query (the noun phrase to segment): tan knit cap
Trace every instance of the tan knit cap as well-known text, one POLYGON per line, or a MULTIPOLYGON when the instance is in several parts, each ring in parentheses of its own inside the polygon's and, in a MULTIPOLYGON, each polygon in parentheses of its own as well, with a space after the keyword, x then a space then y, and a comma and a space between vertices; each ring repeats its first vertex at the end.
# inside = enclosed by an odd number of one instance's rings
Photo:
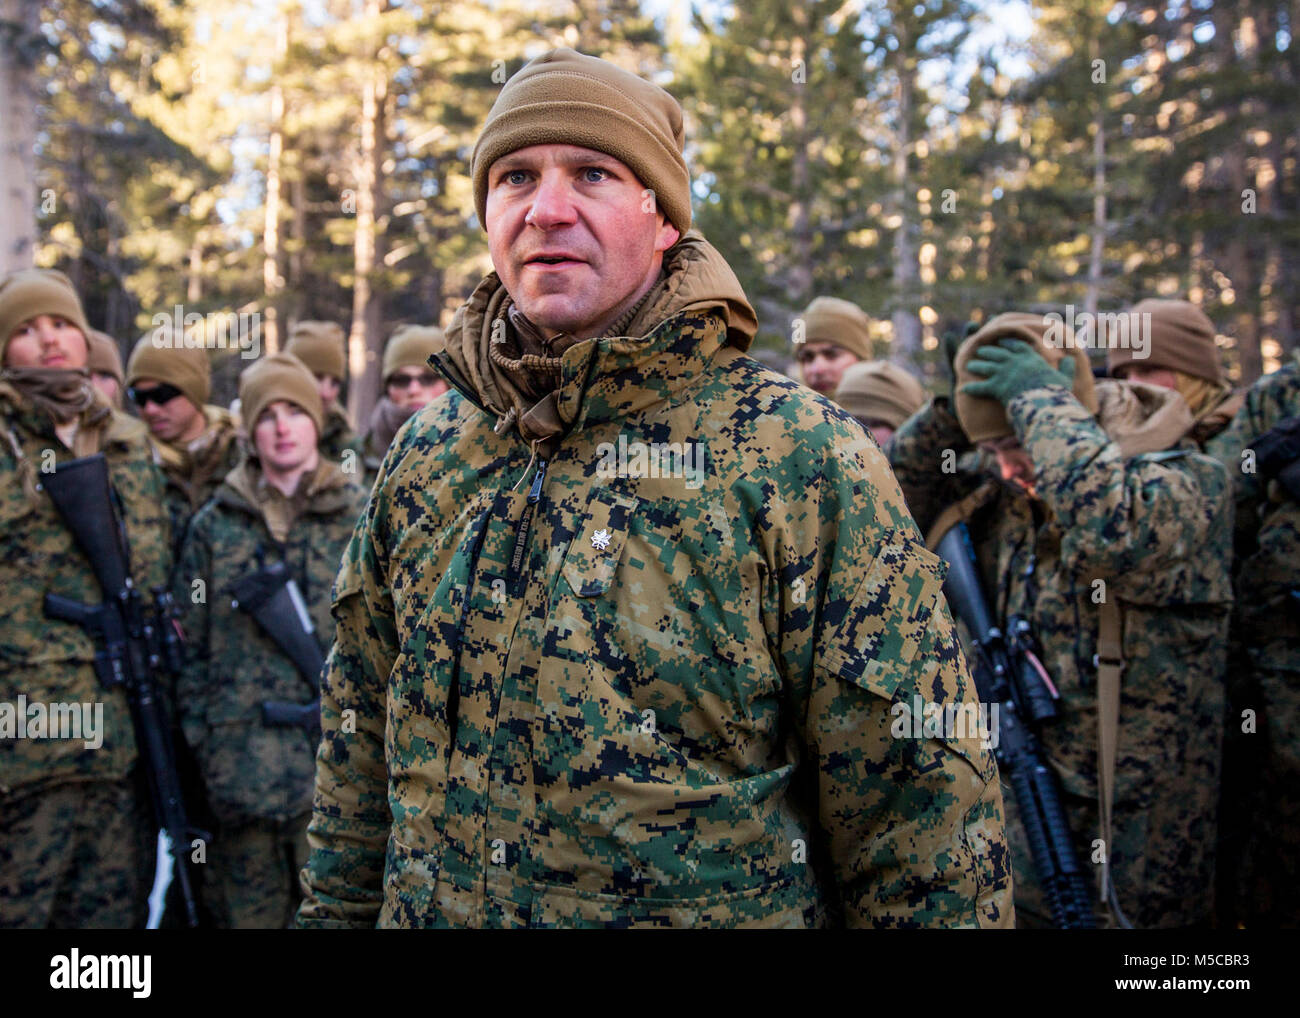
POLYGON ((847 412, 860 419, 871 421, 881 421, 896 429, 927 402, 927 394, 920 382, 901 366, 885 361, 870 361, 850 366, 843 374, 834 400, 847 412))
POLYGON ((473 153, 472 170, 476 206, 480 223, 485 225, 489 169, 496 160, 516 150, 539 144, 568 144, 593 149, 615 157, 629 167, 645 186, 653 190, 658 207, 683 235, 691 225, 690 178, 683 156, 684 134, 681 106, 667 91, 607 62, 563 47, 546 52, 529 62, 504 85, 488 116, 473 153))
POLYGON ((294 355, 282 352, 261 358, 244 370, 239 379, 240 414, 247 434, 251 437, 261 413, 272 403, 282 399, 298 406, 313 419, 318 437, 323 428, 324 410, 315 378, 306 365, 294 355))
POLYGON ((971 381, 983 380, 984 376, 970 372, 966 366, 980 347, 1006 339, 1017 339, 1029 343, 1054 369, 1068 356, 1076 360, 1073 379, 1073 393, 1090 414, 1096 415, 1099 405, 1090 364, 1085 350, 1073 346, 1073 337, 1067 321, 1053 322, 1043 315, 1018 312, 1010 312, 996 316, 963 342, 955 359, 955 412, 963 429, 973 444, 1015 434, 1002 403, 993 398, 972 396, 961 392, 962 386, 971 381), (1049 346, 1043 341, 1050 324, 1062 333, 1062 343, 1049 346))
POLYGON ((342 382, 346 375, 345 335, 341 325, 328 321, 301 321, 294 326, 284 351, 298 358, 314 374, 330 376, 342 382))
POLYGON ((382 365, 382 379, 385 385, 392 375, 401 368, 427 368, 430 355, 438 350, 444 337, 443 329, 434 326, 402 325, 392 334, 384 351, 382 365))
POLYGON ((804 342, 824 342, 833 344, 851 352, 863 360, 871 359, 870 318, 858 306, 846 300, 832 297, 819 297, 813 300, 801 316, 804 322, 804 342))
POLYGON ((80 300, 69 278, 57 270, 34 268, 12 272, 0 280, 0 361, 14 331, 24 322, 41 315, 57 315, 76 325, 87 338, 90 332, 80 300))
POLYGON ((92 329, 87 332, 88 350, 88 361, 87 366, 90 371, 113 376, 121 386, 125 386, 125 376, 118 343, 109 335, 100 331, 92 329))
POLYGON ((1107 366, 1111 375, 1120 379, 1131 365, 1174 370, 1216 383, 1224 382, 1224 371, 1215 341, 1216 331, 1213 324, 1200 308, 1185 300, 1143 299, 1126 312, 1138 315, 1137 328, 1146 328, 1144 316, 1149 315, 1150 331, 1149 356, 1142 358, 1136 357, 1134 347, 1107 350, 1107 366))
POLYGON ((206 404, 210 394, 210 364, 206 348, 200 342, 192 346, 187 346, 184 332, 160 326, 138 340, 128 360, 126 384, 130 387, 147 378, 170 384, 178 388, 195 407, 200 409, 206 404))

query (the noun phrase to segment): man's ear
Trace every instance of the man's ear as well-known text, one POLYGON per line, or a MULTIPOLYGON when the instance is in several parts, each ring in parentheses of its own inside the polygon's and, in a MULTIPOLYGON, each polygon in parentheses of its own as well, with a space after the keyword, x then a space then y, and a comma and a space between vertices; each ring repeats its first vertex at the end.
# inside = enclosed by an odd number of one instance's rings
POLYGON ((665 252, 679 241, 681 235, 677 228, 667 221, 663 214, 659 213, 661 220, 656 237, 655 252, 665 252))

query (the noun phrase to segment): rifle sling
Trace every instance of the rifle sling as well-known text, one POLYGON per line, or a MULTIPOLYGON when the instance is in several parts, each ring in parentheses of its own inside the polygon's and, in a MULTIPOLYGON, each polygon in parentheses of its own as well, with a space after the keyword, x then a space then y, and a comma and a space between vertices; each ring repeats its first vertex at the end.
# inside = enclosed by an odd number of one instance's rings
POLYGON ((1112 822, 1118 737, 1121 677, 1123 666, 1122 637, 1122 611, 1117 601, 1109 597, 1099 605, 1099 628, 1097 644, 1098 750, 1098 800, 1100 831, 1103 847, 1103 859, 1099 875, 1100 898, 1107 908, 1114 924, 1124 929, 1133 928, 1120 907, 1115 889, 1110 879, 1109 861, 1112 850, 1112 822))
POLYGON ((997 482, 990 480, 983 483, 959 501, 951 504, 939 513, 926 538, 926 547, 933 552, 947 532, 953 527, 965 521, 993 497, 997 490, 997 482))

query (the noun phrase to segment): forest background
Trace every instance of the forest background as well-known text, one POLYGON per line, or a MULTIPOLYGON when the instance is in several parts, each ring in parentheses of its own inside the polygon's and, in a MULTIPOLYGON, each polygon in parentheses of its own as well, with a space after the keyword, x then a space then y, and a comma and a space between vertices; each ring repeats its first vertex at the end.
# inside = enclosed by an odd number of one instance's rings
MULTIPOLYGON (((444 324, 491 265, 472 203, 469 160, 478 129, 507 77, 554 44, 601 56, 665 86, 684 104, 697 225, 733 266, 761 319, 757 347, 789 353, 794 320, 815 295, 843 296, 869 312, 878 351, 939 384, 941 334, 1006 310, 1117 311, 1145 296, 1186 297, 1211 315, 1232 377, 1244 383, 1275 367, 1296 348, 1300 49, 1291 40, 1300 0, 1170 0, 1163 2, 971 0, 747 0, 742 3, 586 0, 427 3, 401 0, 0 0, 0 272, 33 264, 63 269, 82 293, 90 321, 128 349, 162 312, 260 315, 260 348, 275 350, 297 319, 335 319, 349 332, 350 410, 362 421, 378 393, 378 364, 386 338, 403 322, 444 324)), ((216 350, 216 398, 229 400, 242 360, 216 350)))

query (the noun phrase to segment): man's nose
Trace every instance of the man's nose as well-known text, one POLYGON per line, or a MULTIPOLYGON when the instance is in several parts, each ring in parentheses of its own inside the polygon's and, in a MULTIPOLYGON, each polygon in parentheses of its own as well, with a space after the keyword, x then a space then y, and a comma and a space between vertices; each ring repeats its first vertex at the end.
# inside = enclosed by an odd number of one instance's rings
POLYGON ((544 230, 572 223, 575 217, 572 188, 566 176, 557 172, 544 172, 539 179, 530 208, 526 216, 527 223, 544 230))

